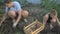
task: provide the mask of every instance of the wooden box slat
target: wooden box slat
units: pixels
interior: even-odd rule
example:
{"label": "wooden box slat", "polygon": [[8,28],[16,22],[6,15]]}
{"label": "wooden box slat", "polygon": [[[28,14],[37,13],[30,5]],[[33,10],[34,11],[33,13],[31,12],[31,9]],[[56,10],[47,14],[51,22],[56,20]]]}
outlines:
{"label": "wooden box slat", "polygon": [[[44,25],[37,20],[33,22],[32,23],[25,27],[24,26],[24,30],[25,34],[37,34],[44,29]],[[35,28],[35,29],[34,30],[34,28]],[[37,28],[37,29],[36,30],[36,28]]]}

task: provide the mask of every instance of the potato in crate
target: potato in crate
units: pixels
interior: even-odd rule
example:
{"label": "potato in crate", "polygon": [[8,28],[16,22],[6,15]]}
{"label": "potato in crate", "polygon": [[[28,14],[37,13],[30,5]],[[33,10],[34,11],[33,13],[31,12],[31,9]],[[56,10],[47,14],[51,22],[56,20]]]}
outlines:
{"label": "potato in crate", "polygon": [[25,34],[37,34],[41,32],[44,28],[44,25],[37,20],[35,20],[35,21],[28,25],[29,26],[24,27],[24,30]]}

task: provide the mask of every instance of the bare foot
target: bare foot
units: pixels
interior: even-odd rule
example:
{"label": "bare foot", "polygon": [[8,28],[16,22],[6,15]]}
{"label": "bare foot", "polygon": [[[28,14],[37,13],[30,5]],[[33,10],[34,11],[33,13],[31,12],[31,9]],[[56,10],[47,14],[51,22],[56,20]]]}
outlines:
{"label": "bare foot", "polygon": [[27,19],[24,19],[25,22],[28,22]]}
{"label": "bare foot", "polygon": [[54,28],[53,27],[51,23],[50,25],[50,29]]}

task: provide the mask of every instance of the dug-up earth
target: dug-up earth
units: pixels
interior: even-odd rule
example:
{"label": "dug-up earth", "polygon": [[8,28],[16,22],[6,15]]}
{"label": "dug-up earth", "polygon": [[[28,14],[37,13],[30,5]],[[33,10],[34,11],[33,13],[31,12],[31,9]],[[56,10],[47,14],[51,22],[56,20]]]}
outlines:
{"label": "dug-up earth", "polygon": [[[28,5],[30,6],[24,6],[21,8],[28,10],[29,14],[29,16],[27,18],[28,22],[27,23],[23,21],[25,20],[21,19],[21,20],[18,24],[16,28],[13,28],[12,26],[13,24],[12,19],[8,18],[10,19],[7,18],[4,22],[0,28],[0,34],[25,34],[23,30],[24,27],[28,25],[32,22],[36,20],[34,19],[38,19],[41,23],[43,18],[44,12],[45,9],[43,7],[32,5]],[[47,30],[46,31],[44,30],[39,33],[40,34],[60,34],[60,27],[57,26],[55,27],[51,30],[48,29],[50,27],[48,26],[47,26]],[[4,9],[3,7],[1,10]],[[48,30],[49,30],[49,31],[48,32]]]}

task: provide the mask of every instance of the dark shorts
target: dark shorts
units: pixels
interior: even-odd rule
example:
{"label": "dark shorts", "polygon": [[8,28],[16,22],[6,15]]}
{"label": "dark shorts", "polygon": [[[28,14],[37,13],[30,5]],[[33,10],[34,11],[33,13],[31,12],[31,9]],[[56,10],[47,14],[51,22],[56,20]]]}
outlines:
{"label": "dark shorts", "polygon": [[[16,11],[16,15],[15,19],[19,18],[18,17],[18,13]],[[23,16],[21,16],[21,19],[23,19]]]}
{"label": "dark shorts", "polygon": [[16,15],[15,19],[17,19],[18,15],[17,11],[16,13]]}

